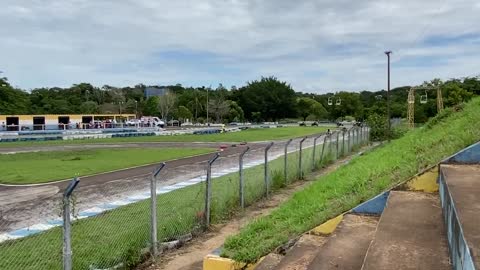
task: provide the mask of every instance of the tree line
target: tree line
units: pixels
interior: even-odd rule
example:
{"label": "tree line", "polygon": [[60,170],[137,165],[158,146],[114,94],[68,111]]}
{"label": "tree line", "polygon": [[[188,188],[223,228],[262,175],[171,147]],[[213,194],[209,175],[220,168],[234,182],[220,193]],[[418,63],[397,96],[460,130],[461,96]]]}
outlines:
{"label": "tree line", "polygon": [[[251,121],[251,122],[276,121],[283,119],[300,120],[323,120],[336,121],[347,119],[365,120],[371,115],[386,115],[386,90],[353,92],[343,91],[321,94],[296,92],[289,84],[274,77],[262,77],[261,79],[248,82],[240,88],[233,86],[229,89],[220,84],[217,88],[201,87],[185,87],[180,84],[154,87],[162,87],[168,90],[165,95],[146,98],[144,93],[147,86],[140,84],[130,87],[116,87],[110,86],[96,87],[88,83],[75,84],[67,88],[38,88],[28,91],[14,87],[8,82],[7,78],[0,78],[0,114],[91,114],[130,113],[140,115],[159,116],[163,119],[176,119],[201,123],[206,122],[207,114],[211,122],[225,123]],[[440,85],[446,107],[460,103],[480,94],[480,77],[468,77],[459,79],[451,79],[443,82],[437,79],[430,82]],[[416,92],[415,113],[415,122],[423,123],[436,114],[436,91],[420,91]],[[395,88],[390,91],[391,118],[405,118],[407,113],[407,98],[409,86]],[[426,104],[418,102],[422,95],[427,97]]]}

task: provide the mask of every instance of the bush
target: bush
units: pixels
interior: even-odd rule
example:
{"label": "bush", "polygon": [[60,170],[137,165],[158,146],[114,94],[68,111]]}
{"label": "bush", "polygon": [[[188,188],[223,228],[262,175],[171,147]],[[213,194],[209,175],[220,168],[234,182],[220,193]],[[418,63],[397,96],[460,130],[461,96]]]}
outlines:
{"label": "bush", "polygon": [[454,112],[453,108],[446,108],[435,116],[436,117],[432,117],[425,125],[426,128],[429,129],[436,125],[443,120],[448,117]]}
{"label": "bush", "polygon": [[397,139],[403,136],[410,130],[408,126],[408,124],[406,120],[402,119],[402,121],[398,124],[393,127],[391,133],[391,138],[393,139]]}
{"label": "bush", "polygon": [[371,140],[375,141],[379,141],[384,140],[387,138],[387,125],[386,118],[384,115],[380,115],[376,113],[374,113],[369,116],[367,120],[367,123],[370,128],[370,136]]}
{"label": "bush", "polygon": [[426,128],[429,129],[441,122],[442,122],[451,115],[455,112],[458,112],[463,110],[465,106],[465,103],[461,103],[457,105],[452,107],[447,108],[443,110],[434,117],[429,120],[425,125]]}

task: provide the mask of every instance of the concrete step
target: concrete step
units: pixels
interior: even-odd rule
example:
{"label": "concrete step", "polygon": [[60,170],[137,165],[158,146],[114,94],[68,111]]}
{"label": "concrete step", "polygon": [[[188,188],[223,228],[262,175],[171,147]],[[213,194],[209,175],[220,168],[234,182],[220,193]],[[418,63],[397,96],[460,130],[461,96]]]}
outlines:
{"label": "concrete step", "polygon": [[453,200],[458,217],[463,231],[464,237],[470,250],[475,266],[480,270],[480,185],[480,165],[441,164],[441,170],[445,178],[444,179]]}
{"label": "concrete step", "polygon": [[449,257],[446,237],[446,233],[444,228],[440,204],[439,195],[416,192],[392,191],[389,196],[386,207],[380,219],[375,236],[367,252],[363,265],[362,270],[407,269],[437,270],[450,269]]}
{"label": "concrete step", "polygon": [[327,240],[327,237],[318,236],[316,235],[306,234],[300,237],[300,238],[295,244],[285,255],[278,264],[270,269],[281,270],[306,270],[308,265],[310,264],[315,257],[318,250],[320,250]]}
{"label": "concrete step", "polygon": [[348,270],[357,270],[361,268],[365,255],[370,244],[374,237],[378,221],[378,217],[347,214],[332,235],[328,238],[328,242],[319,249],[314,259],[307,269],[310,270],[335,270],[339,269]]}

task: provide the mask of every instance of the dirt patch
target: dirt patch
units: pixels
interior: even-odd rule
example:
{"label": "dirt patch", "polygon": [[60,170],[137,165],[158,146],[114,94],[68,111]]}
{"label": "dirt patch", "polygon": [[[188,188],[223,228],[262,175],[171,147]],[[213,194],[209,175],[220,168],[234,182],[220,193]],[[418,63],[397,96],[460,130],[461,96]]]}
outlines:
{"label": "dirt patch", "polygon": [[350,156],[345,158],[341,159],[327,167],[307,175],[306,180],[295,182],[285,188],[278,190],[270,196],[269,200],[262,200],[249,207],[224,224],[218,224],[211,227],[210,231],[196,238],[181,248],[167,253],[160,256],[154,265],[150,260],[136,269],[141,270],[158,270],[162,269],[171,270],[203,270],[203,258],[211,252],[222,245],[228,236],[238,233],[242,227],[257,218],[267,215],[282,203],[288,200],[294,193],[303,189],[312,183],[315,179],[336,169],[350,160],[354,156]]}

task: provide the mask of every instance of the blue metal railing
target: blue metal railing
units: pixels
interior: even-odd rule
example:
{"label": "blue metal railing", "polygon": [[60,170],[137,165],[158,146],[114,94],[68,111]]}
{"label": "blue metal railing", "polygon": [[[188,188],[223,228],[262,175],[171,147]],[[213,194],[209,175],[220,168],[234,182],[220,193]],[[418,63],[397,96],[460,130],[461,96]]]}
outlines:
{"label": "blue metal railing", "polygon": [[440,171],[439,178],[439,190],[445,224],[447,231],[447,237],[449,248],[450,257],[452,264],[454,270],[475,270],[475,268],[471,254],[464,236],[460,221],[456,210],[455,205],[445,180],[445,176],[440,165],[439,170]]}

